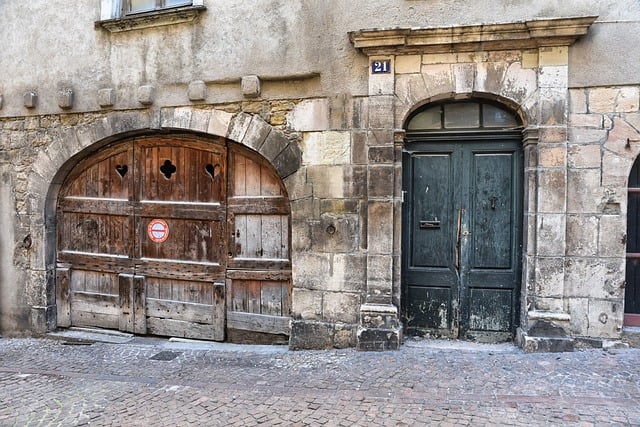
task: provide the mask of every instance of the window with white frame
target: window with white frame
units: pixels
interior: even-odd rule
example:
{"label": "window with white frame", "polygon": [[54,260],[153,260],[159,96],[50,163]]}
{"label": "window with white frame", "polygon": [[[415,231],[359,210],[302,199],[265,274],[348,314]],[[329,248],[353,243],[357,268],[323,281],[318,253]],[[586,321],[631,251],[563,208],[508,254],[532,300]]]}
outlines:
{"label": "window with white frame", "polygon": [[147,12],[183,6],[191,6],[193,2],[190,0],[123,0],[123,15]]}
{"label": "window with white frame", "polygon": [[205,0],[100,0],[100,20],[96,22],[96,28],[103,28],[112,32],[116,32],[181,23],[194,21],[199,14],[206,10]]}

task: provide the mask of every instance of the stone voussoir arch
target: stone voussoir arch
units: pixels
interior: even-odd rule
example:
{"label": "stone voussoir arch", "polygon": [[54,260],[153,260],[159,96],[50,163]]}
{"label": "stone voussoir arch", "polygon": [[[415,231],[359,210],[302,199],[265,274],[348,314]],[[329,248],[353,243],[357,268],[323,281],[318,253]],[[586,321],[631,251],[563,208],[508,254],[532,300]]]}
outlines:
{"label": "stone voussoir arch", "polygon": [[[232,113],[215,109],[201,109],[189,107],[171,107],[156,111],[142,110],[110,113],[94,121],[71,128],[56,131],[56,137],[47,149],[40,152],[34,161],[27,186],[30,199],[29,204],[32,211],[44,213],[44,220],[38,215],[31,215],[29,232],[34,242],[30,259],[32,289],[40,288],[40,305],[31,307],[39,314],[43,313],[48,330],[56,328],[55,307],[55,277],[56,243],[55,216],[58,193],[67,174],[79,160],[91,151],[111,142],[138,134],[147,134],[154,131],[184,131],[223,137],[252,149],[269,161],[282,180],[295,173],[302,164],[302,152],[297,142],[291,140],[280,130],[272,126],[258,116],[242,112]],[[34,320],[34,330],[42,331],[42,320]]]}

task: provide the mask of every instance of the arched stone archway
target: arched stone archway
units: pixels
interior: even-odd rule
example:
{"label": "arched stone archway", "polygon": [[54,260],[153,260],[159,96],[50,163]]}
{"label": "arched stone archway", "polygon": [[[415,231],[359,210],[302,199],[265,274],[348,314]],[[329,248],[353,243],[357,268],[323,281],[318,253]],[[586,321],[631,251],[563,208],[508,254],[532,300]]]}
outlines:
{"label": "arched stone archway", "polygon": [[63,181],[70,170],[82,158],[99,148],[122,138],[144,134],[176,132],[189,132],[222,137],[244,146],[258,153],[268,161],[282,180],[296,173],[302,162],[302,153],[297,143],[288,139],[281,130],[274,128],[259,117],[244,113],[231,113],[214,109],[201,109],[189,107],[178,107],[152,111],[146,110],[108,113],[93,120],[56,130],[56,137],[46,151],[41,152],[35,161],[27,184],[33,212],[45,212],[45,223],[40,222],[37,215],[33,216],[29,228],[33,246],[30,251],[31,275],[28,279],[34,295],[43,296],[30,305],[32,329],[38,333],[56,328],[55,280],[56,244],[55,212],[58,194]]}

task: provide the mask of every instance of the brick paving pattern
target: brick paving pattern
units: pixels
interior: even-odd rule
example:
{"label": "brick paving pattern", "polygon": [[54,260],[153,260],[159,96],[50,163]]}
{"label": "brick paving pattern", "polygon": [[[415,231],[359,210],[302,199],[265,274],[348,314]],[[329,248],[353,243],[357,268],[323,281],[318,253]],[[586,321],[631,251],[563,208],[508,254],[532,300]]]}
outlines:
{"label": "brick paving pattern", "polygon": [[[261,425],[304,426],[521,425],[565,425],[588,426],[613,425],[640,425],[640,349],[578,351],[570,353],[525,354],[513,347],[438,347],[427,342],[410,341],[399,352],[365,353],[350,349],[321,351],[243,351],[171,346],[166,340],[139,338],[127,344],[94,343],[89,345],[73,345],[58,339],[0,339],[0,426],[176,426]],[[164,350],[176,353],[160,355],[160,360],[152,359]]]}

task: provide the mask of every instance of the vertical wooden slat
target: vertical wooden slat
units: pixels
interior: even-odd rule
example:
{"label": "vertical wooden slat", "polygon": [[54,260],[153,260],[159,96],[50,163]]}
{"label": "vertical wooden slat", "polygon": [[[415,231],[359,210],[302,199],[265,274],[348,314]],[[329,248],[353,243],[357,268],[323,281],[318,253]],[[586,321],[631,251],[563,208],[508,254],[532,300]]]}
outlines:
{"label": "vertical wooden slat", "polygon": [[245,282],[247,286],[247,312],[257,314],[261,313],[261,290],[260,281],[251,280]]}
{"label": "vertical wooden slat", "polygon": [[281,240],[282,233],[280,217],[273,215],[265,215],[261,217],[262,222],[261,237],[261,255],[266,258],[281,258],[282,247]]}
{"label": "vertical wooden slat", "polygon": [[261,167],[257,163],[250,159],[246,158],[246,171],[245,176],[246,196],[260,196],[261,190]]}
{"label": "vertical wooden slat", "polygon": [[215,282],[212,289],[213,291],[213,339],[217,341],[224,341],[225,337],[226,319],[225,292],[225,282]]}
{"label": "vertical wooden slat", "polygon": [[57,320],[58,326],[67,327],[71,325],[70,284],[70,278],[71,270],[68,268],[56,268],[56,294],[57,316]]}
{"label": "vertical wooden slat", "polygon": [[132,294],[133,286],[133,275],[127,274],[121,274],[118,276],[119,290],[119,302],[120,306],[119,323],[119,331],[134,332],[134,306],[133,308],[134,299]]}
{"label": "vertical wooden slat", "polygon": [[278,282],[261,281],[261,314],[274,315],[278,316],[282,314],[282,284]]}
{"label": "vertical wooden slat", "polygon": [[146,317],[146,281],[144,276],[133,276],[132,290],[133,312],[133,332],[139,334],[144,334],[147,332]]}

